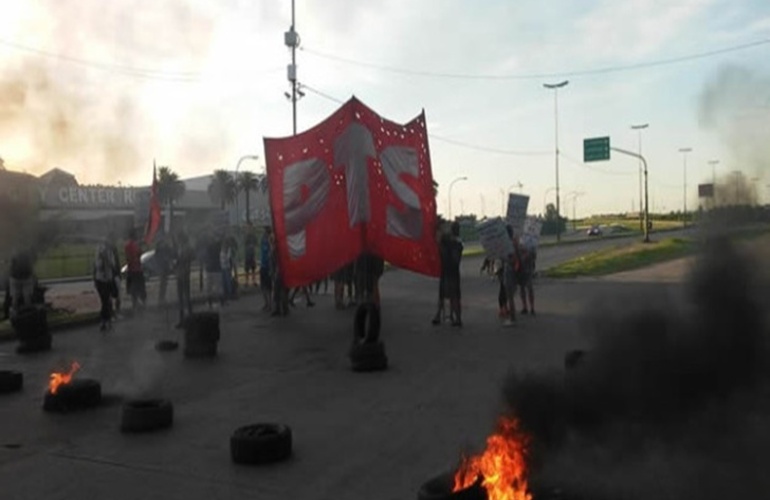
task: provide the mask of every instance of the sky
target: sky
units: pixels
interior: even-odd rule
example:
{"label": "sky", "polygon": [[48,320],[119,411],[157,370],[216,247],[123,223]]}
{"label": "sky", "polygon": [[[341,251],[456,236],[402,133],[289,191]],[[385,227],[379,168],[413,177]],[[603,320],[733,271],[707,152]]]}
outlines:
{"label": "sky", "polygon": [[[438,211],[448,213],[450,183],[461,176],[452,189],[452,213],[499,216],[507,191],[530,195],[530,212],[541,212],[546,202],[555,202],[555,95],[542,84],[569,81],[558,93],[559,173],[562,212],[567,216],[630,211],[639,204],[639,160],[613,152],[609,162],[582,163],[582,140],[609,135],[612,146],[638,152],[640,145],[649,167],[650,209],[669,212],[698,206],[697,184],[739,170],[756,181],[763,202],[770,202],[770,86],[770,3],[765,0],[517,0],[296,0],[296,29],[302,41],[297,55],[298,79],[306,95],[298,102],[298,130],[305,130],[320,122],[353,94],[388,119],[404,122],[426,110],[434,178],[439,184]],[[154,160],[185,177],[207,174],[218,168],[232,170],[243,155],[263,155],[263,138],[291,135],[292,126],[286,69],[291,57],[282,37],[291,24],[291,1],[247,0],[31,0],[5,5],[0,22],[0,154],[7,168],[39,174],[57,166],[75,174],[81,183],[147,185]],[[264,160],[245,160],[240,168],[263,172]],[[650,126],[639,133],[629,126],[646,123]]]}

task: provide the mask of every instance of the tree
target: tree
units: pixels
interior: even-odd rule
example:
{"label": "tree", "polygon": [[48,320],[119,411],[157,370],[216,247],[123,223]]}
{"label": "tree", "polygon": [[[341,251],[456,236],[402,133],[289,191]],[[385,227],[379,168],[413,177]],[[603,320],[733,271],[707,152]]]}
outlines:
{"label": "tree", "polygon": [[167,205],[169,209],[169,233],[173,223],[173,209],[174,203],[180,199],[184,195],[186,188],[185,184],[180,180],[178,175],[167,166],[162,166],[158,168],[158,197],[161,205]]}
{"label": "tree", "polygon": [[227,204],[232,203],[236,195],[236,183],[231,174],[225,170],[215,170],[208,188],[208,192],[210,197],[213,202],[219,204],[222,210],[225,210]]}
{"label": "tree", "polygon": [[564,217],[558,217],[555,205],[551,203],[546,205],[546,211],[543,222],[542,230],[542,234],[546,235],[557,234],[558,231],[563,233],[566,227],[566,223],[567,219]]}
{"label": "tree", "polygon": [[259,181],[255,173],[248,171],[244,171],[239,173],[237,180],[237,190],[245,192],[246,212],[246,219],[247,223],[250,222],[250,195],[251,191],[255,191],[259,185]]}

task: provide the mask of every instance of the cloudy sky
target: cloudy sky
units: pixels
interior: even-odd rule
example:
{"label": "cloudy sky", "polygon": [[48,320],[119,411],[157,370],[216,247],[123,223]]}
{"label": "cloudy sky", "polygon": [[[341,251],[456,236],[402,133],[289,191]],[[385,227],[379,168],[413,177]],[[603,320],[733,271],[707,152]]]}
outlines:
{"label": "cloudy sky", "polygon": [[[447,187],[456,177],[467,176],[452,189],[453,213],[500,214],[503,193],[510,189],[531,195],[532,212],[554,199],[554,95],[541,84],[569,80],[569,85],[559,91],[560,175],[563,211],[572,214],[574,193],[583,193],[577,200],[577,214],[626,211],[639,203],[638,161],[614,153],[610,162],[582,163],[582,139],[610,135],[613,146],[637,151],[639,136],[631,124],[650,123],[642,135],[642,149],[649,162],[651,209],[679,210],[683,203],[683,146],[694,149],[688,156],[688,208],[697,205],[697,183],[712,179],[710,160],[718,160],[717,177],[739,169],[757,181],[764,201],[769,201],[770,164],[770,3],[765,0],[369,0],[296,0],[296,23],[303,49],[298,52],[299,78],[306,95],[298,104],[298,129],[310,128],[353,94],[387,118],[404,122],[426,109],[435,179],[440,183],[439,210],[447,213]],[[241,155],[262,153],[262,138],[291,134],[291,106],[284,96],[289,52],[282,42],[291,17],[290,0],[274,0],[31,0],[6,4],[0,19],[0,153],[9,169],[41,173],[56,165],[76,174],[81,183],[146,185],[154,158],[186,177],[234,167]],[[244,162],[241,167],[261,171],[263,160]]]}

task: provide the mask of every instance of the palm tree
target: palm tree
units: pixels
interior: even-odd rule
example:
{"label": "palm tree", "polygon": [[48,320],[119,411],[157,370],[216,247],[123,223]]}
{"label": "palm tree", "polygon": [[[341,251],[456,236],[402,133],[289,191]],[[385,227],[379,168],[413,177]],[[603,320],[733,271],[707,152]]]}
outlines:
{"label": "palm tree", "polygon": [[171,226],[173,222],[173,209],[174,203],[180,199],[184,195],[186,187],[184,183],[180,180],[178,175],[167,166],[162,166],[158,168],[158,197],[161,205],[167,205],[169,209],[169,232],[171,232]]}
{"label": "palm tree", "polygon": [[250,223],[250,192],[257,189],[259,185],[259,181],[255,173],[248,171],[244,171],[239,173],[237,181],[237,185],[238,191],[242,191],[245,192],[246,211],[246,222]]}
{"label": "palm tree", "polygon": [[236,193],[236,183],[231,174],[225,170],[215,170],[208,188],[208,192],[211,199],[214,203],[220,204],[221,209],[225,210],[227,204],[231,203],[235,199]]}

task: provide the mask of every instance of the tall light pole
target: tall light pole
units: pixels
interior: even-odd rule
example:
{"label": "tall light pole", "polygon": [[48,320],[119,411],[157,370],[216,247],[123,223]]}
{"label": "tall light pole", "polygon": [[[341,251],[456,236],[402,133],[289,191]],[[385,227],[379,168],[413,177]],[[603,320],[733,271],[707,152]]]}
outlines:
{"label": "tall light pole", "polygon": [[679,148],[679,152],[683,154],[683,226],[686,227],[687,225],[687,202],[686,204],[687,196],[687,154],[692,152],[692,148],[688,147],[683,148]]}
{"label": "tall light pole", "polygon": [[457,182],[467,180],[467,177],[463,176],[461,177],[455,178],[450,184],[448,190],[448,205],[449,219],[451,222],[452,218],[452,197],[451,197],[453,185]]}
{"label": "tall light pole", "polygon": [[297,101],[304,95],[298,86],[297,77],[296,50],[300,43],[300,39],[299,35],[295,30],[295,2],[292,0],[291,7],[291,25],[289,31],[285,32],[284,39],[285,45],[291,49],[291,63],[287,68],[287,77],[291,85],[291,94],[287,93],[285,94],[292,104],[292,117],[293,135],[297,134]]}
{"label": "tall light pole", "polygon": [[556,180],[555,185],[556,192],[557,232],[557,242],[559,242],[561,234],[559,183],[559,155],[558,132],[558,89],[565,87],[569,83],[568,79],[555,84],[543,84],[544,88],[549,89],[554,91],[554,105],[555,127],[555,176]]}
{"label": "tall light pole", "polygon": [[[640,159],[638,163],[639,183],[639,204],[640,230],[644,231],[644,220],[642,202],[643,195],[642,194],[642,163]],[[638,152],[641,157],[642,154],[642,131],[650,126],[647,122],[643,124],[631,125],[631,129],[638,131]]]}
{"label": "tall light pole", "polygon": [[239,193],[237,192],[238,184],[238,175],[240,166],[243,161],[249,159],[256,160],[260,159],[258,155],[243,155],[238,161],[236,165],[235,172],[236,192],[235,200],[236,214],[236,222],[239,226],[241,220],[239,206]]}
{"label": "tall light pole", "polygon": [[576,204],[577,198],[585,195],[585,192],[572,191],[565,196],[565,198],[572,198],[572,206],[573,214],[572,218],[573,224],[573,231],[576,231]]}

